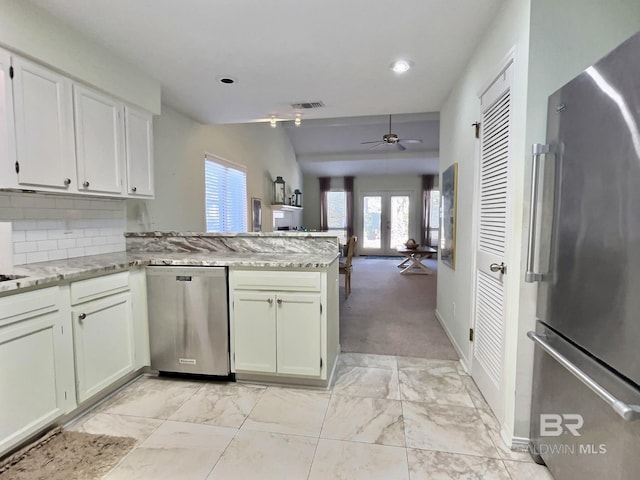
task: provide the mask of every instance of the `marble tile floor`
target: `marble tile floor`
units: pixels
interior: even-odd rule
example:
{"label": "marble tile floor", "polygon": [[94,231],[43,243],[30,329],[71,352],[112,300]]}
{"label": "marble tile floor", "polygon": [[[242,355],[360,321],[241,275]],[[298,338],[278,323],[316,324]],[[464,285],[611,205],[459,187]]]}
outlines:
{"label": "marble tile floor", "polygon": [[139,443],[107,476],[104,480],[180,480],[224,480],[228,479],[389,480],[553,480],[546,468],[532,463],[528,454],[510,451],[501,441],[498,423],[473,382],[459,367],[458,362],[363,354],[341,354],[334,386],[329,391],[234,383],[213,383],[143,376],[76,421],[69,429],[74,430],[134,437]]}

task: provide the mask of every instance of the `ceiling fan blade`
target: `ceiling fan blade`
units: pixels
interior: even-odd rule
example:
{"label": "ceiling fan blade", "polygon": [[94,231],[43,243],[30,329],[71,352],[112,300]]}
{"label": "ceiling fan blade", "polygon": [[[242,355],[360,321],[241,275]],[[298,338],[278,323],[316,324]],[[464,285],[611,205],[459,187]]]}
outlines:
{"label": "ceiling fan blade", "polygon": [[383,143],[379,140],[375,140],[377,141],[373,141],[361,142],[362,145],[366,144],[381,143]]}
{"label": "ceiling fan blade", "polygon": [[400,139],[397,141],[400,141],[407,144],[417,144],[422,143],[422,140],[418,139]]}
{"label": "ceiling fan blade", "polygon": [[384,142],[380,142],[376,145],[371,146],[373,147],[369,147],[369,150],[372,150],[384,145],[386,145],[386,143]]}
{"label": "ceiling fan blade", "polygon": [[406,146],[405,148],[401,143],[397,142],[396,143],[395,145],[397,146],[398,150],[402,151],[406,150]]}

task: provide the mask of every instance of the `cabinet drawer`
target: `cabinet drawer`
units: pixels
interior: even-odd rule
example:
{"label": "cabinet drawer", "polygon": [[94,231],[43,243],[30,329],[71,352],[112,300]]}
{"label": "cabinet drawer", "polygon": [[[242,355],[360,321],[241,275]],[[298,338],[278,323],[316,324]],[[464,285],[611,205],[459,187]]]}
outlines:
{"label": "cabinet drawer", "polygon": [[240,270],[232,272],[233,286],[235,289],[258,290],[272,290],[303,291],[320,291],[321,287],[321,272],[276,271],[254,270],[250,271]]}
{"label": "cabinet drawer", "polygon": [[105,296],[128,290],[129,288],[129,271],[97,277],[71,283],[71,304],[74,305]]}
{"label": "cabinet drawer", "polygon": [[19,321],[59,310],[58,301],[58,297],[59,291],[58,287],[52,287],[39,290],[7,296],[0,299],[0,327]]}

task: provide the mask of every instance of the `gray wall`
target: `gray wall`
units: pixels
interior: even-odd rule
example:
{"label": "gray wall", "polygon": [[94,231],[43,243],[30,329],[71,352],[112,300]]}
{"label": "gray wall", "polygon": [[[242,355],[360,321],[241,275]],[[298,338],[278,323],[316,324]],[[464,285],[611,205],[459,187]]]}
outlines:
{"label": "gray wall", "polygon": [[[247,201],[249,206],[251,197],[262,198],[263,231],[272,231],[272,212],[270,206],[272,198],[272,181],[279,175],[285,178],[288,195],[301,186],[302,179],[292,146],[282,128],[271,128],[268,123],[224,125],[203,125],[163,105],[163,115],[154,118],[155,199],[148,201],[127,201],[128,229],[132,231],[157,230],[205,231],[204,184],[204,158],[206,153],[216,155],[232,162],[244,165],[247,169]],[[250,211],[248,207],[248,225],[251,226]]]}

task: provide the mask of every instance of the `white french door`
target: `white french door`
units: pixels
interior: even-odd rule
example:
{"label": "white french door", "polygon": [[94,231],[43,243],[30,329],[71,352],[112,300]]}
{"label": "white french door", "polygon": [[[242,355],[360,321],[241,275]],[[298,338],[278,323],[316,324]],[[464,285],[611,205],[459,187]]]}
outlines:
{"label": "white french door", "polygon": [[360,209],[361,229],[358,244],[359,253],[367,255],[396,255],[398,247],[402,247],[414,230],[413,226],[414,210],[413,192],[407,191],[384,191],[380,192],[362,192],[359,203]]}
{"label": "white french door", "polygon": [[510,210],[509,165],[511,158],[511,87],[514,67],[510,62],[481,97],[480,169],[478,178],[477,199],[475,292],[474,305],[474,346],[471,370],[471,375],[499,420],[502,418],[504,407],[504,365],[505,307],[506,303],[505,282]]}

